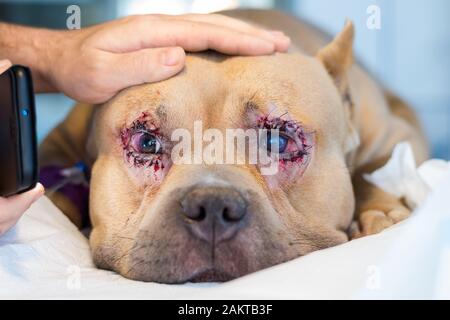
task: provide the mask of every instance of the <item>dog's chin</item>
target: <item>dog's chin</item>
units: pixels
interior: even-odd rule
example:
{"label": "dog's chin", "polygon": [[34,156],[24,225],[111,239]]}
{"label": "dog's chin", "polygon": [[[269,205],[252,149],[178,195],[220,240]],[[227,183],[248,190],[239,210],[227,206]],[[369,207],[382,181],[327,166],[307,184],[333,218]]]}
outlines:
{"label": "dog's chin", "polygon": [[184,281],[183,282],[201,283],[208,282],[224,282],[232,280],[238,277],[234,276],[229,273],[213,268],[209,269],[206,269],[195,273],[190,277]]}
{"label": "dog's chin", "polygon": [[229,272],[215,268],[205,267],[194,270],[179,270],[162,274],[160,273],[144,272],[123,272],[117,271],[125,277],[132,280],[147,282],[153,282],[165,284],[173,284],[196,283],[216,283],[225,282],[236,279],[246,274],[233,274]]}
{"label": "dog's chin", "polygon": [[124,276],[133,280],[148,282],[154,282],[168,284],[199,283],[226,282],[240,277],[257,270],[251,270],[238,267],[239,264],[220,261],[220,263],[214,263],[200,259],[198,260],[190,260],[187,264],[179,265],[175,262],[168,266],[164,266],[153,264],[146,266],[141,265],[142,268],[136,268],[128,272],[120,272],[124,270],[116,270]]}

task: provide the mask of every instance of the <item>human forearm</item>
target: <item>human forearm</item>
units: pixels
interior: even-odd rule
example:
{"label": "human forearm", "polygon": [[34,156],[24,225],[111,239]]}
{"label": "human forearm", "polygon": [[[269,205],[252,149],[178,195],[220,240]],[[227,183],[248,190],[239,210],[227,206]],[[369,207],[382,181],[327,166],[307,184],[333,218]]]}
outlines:
{"label": "human forearm", "polygon": [[51,50],[57,41],[60,32],[46,29],[34,28],[22,26],[3,23],[0,22],[0,59],[8,59],[14,64],[19,64],[27,66],[32,69],[34,86],[35,92],[51,92],[56,90],[50,82],[49,67],[52,62]]}

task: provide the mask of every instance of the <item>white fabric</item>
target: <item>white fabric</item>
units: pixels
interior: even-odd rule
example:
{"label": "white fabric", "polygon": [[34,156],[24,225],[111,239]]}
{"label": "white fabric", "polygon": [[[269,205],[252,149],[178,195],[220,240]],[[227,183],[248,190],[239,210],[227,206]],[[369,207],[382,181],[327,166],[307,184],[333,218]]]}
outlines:
{"label": "white fabric", "polygon": [[[377,235],[350,242],[340,246],[316,252],[301,258],[250,275],[224,284],[201,284],[167,285],[130,281],[112,272],[96,269],[92,263],[87,240],[49,200],[44,198],[39,201],[26,213],[17,226],[0,239],[0,298],[70,298],[87,299],[91,298],[110,299],[120,298],[139,299],[250,299],[303,299],[326,298],[336,299],[395,298],[450,298],[450,206],[450,164],[431,160],[416,170],[411,158],[408,145],[399,145],[394,153],[391,163],[368,178],[372,182],[409,199],[412,204],[419,205],[412,218]],[[423,205],[422,202],[428,190],[432,190]]]}
{"label": "white fabric", "polygon": [[442,160],[429,160],[417,169],[412,149],[409,143],[404,142],[398,144],[393,151],[391,158],[385,166],[369,175],[365,175],[365,179],[382,189],[400,198],[403,197],[411,208],[415,208],[420,204],[424,202],[429,192],[436,187],[445,175],[446,172],[450,172],[450,162]]}

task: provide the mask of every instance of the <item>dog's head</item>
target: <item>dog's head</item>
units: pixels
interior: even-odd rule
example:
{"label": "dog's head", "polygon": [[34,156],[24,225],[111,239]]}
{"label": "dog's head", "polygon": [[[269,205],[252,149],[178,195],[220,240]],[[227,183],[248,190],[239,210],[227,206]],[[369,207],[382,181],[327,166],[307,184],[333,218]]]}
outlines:
{"label": "dog's head", "polygon": [[[353,28],[349,23],[338,37],[314,57],[297,54],[281,54],[259,57],[223,57],[213,54],[192,55],[187,58],[185,70],[174,78],[158,83],[128,88],[98,110],[91,142],[97,158],[92,171],[90,211],[93,227],[90,240],[96,264],[100,267],[114,270],[131,279],[169,283],[192,281],[222,281],[238,277],[311,252],[348,241],[346,232],[353,217],[354,201],[351,180],[346,164],[351,129],[345,102],[345,73],[350,64]],[[279,135],[262,134],[265,142],[257,141],[258,148],[266,148],[273,143],[279,152],[276,174],[263,176],[260,164],[239,163],[213,164],[200,158],[200,162],[176,163],[172,160],[175,147],[178,154],[192,154],[192,158],[210,152],[207,141],[222,136],[227,139],[226,129],[247,129],[279,129]],[[190,142],[198,138],[199,120],[203,130],[216,129],[201,136],[200,151]],[[190,135],[179,148],[181,139],[174,141],[173,134],[180,128]],[[232,149],[237,149],[237,143],[232,142]]]}

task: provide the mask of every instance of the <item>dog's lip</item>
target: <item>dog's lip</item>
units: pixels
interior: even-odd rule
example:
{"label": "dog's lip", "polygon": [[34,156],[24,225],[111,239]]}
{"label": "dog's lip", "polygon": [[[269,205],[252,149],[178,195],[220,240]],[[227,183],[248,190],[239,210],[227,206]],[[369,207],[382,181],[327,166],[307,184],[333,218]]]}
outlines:
{"label": "dog's lip", "polygon": [[215,268],[208,268],[194,273],[186,282],[198,283],[199,282],[224,282],[229,281],[237,277],[235,277],[228,273],[217,269]]}

